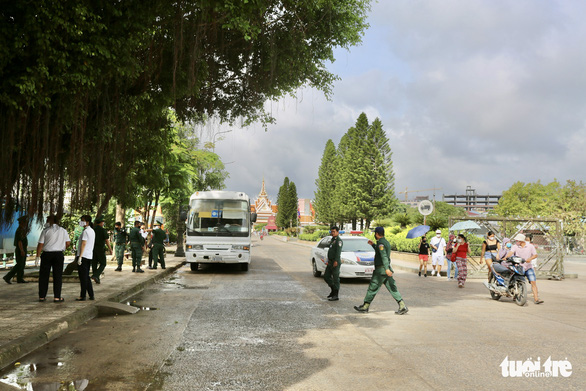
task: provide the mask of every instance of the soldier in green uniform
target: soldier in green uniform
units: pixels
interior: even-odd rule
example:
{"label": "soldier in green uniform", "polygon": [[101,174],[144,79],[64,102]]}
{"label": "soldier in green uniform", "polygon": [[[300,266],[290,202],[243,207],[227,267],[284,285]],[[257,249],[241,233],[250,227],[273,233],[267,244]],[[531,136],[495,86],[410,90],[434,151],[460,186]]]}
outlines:
{"label": "soldier in green uniform", "polygon": [[375,249],[375,269],[371,278],[370,284],[363,304],[359,306],[354,306],[354,309],[360,312],[367,312],[371,303],[374,299],[381,286],[384,284],[393,297],[399,305],[399,309],[394,313],[401,315],[409,312],[397,288],[394,280],[392,276],[393,272],[390,262],[390,256],[391,248],[389,242],[384,238],[384,227],[376,227],[375,232],[376,244],[369,240],[369,244]]}
{"label": "soldier in green uniform", "polygon": [[339,235],[339,227],[331,227],[331,233],[332,237],[327,256],[328,260],[324,276],[325,281],[331,289],[331,293],[327,297],[329,301],[335,301],[340,300],[338,296],[340,287],[340,280],[339,276],[340,272],[341,260],[340,256],[342,251],[343,243]]}
{"label": "soldier in green uniform", "polygon": [[15,264],[9,272],[2,278],[9,284],[11,284],[12,277],[16,275],[17,279],[17,283],[27,283],[24,279],[24,272],[26,264],[26,259],[28,243],[27,237],[28,231],[28,219],[25,215],[18,218],[19,225],[16,231],[14,240],[15,252]]}
{"label": "soldier in green uniform", "polygon": [[142,257],[142,253],[144,249],[144,239],[141,234],[140,230],[141,222],[139,221],[135,221],[134,226],[130,231],[129,235],[129,239],[131,247],[132,258],[133,268],[132,272],[143,273],[145,272],[140,268],[141,264]]}
{"label": "soldier in green uniform", "polygon": [[101,216],[95,220],[95,224],[93,228],[95,232],[95,242],[93,251],[92,268],[92,280],[96,282],[96,284],[100,284],[100,278],[107,264],[106,249],[106,245],[111,254],[112,252],[108,233],[104,227],[104,218]]}
{"label": "soldier in green uniform", "polygon": [[162,270],[166,268],[165,264],[164,255],[164,241],[166,238],[166,233],[161,229],[161,225],[158,221],[154,223],[155,229],[152,230],[152,237],[151,242],[153,246],[151,250],[153,257],[153,265],[152,269],[157,269],[158,262],[160,262]]}
{"label": "soldier in green uniform", "polygon": [[122,269],[123,260],[127,242],[128,242],[128,235],[126,231],[122,227],[121,222],[116,222],[115,225],[114,239],[115,247],[115,254],[117,261],[118,266],[114,271],[121,271]]}

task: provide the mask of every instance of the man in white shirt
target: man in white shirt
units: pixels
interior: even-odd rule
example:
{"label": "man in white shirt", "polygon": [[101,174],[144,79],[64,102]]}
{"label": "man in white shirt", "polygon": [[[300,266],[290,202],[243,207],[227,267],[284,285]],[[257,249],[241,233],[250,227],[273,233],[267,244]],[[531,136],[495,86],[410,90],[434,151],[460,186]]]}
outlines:
{"label": "man in white shirt", "polygon": [[[432,276],[437,274],[438,277],[441,276],[441,269],[444,264],[444,259],[446,244],[445,240],[441,236],[441,230],[437,229],[436,232],[436,236],[430,240],[430,244],[432,251],[432,268],[433,266]],[[437,265],[437,270],[435,269]]]}
{"label": "man in white shirt", "polygon": [[90,300],[94,300],[94,293],[92,283],[89,274],[93,257],[93,252],[95,240],[95,233],[91,226],[91,216],[87,215],[83,215],[80,220],[79,225],[84,228],[84,229],[79,239],[79,243],[77,247],[77,255],[79,256],[78,267],[78,271],[81,289],[80,295],[75,301],[86,301],[86,294],[88,295]]}
{"label": "man in white shirt", "polygon": [[66,230],[58,225],[59,221],[55,215],[49,215],[46,221],[45,227],[41,233],[38,241],[37,252],[37,263],[40,253],[39,290],[39,301],[44,302],[46,298],[51,270],[53,275],[53,282],[54,302],[60,303],[65,300],[61,297],[62,283],[62,277],[64,262],[64,251],[70,244],[70,239]]}

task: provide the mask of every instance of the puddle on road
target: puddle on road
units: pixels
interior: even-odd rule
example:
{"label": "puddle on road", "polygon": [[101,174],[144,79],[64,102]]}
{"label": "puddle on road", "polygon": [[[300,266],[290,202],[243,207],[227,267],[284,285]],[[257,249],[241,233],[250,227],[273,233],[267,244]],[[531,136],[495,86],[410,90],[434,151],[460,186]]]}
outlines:
{"label": "puddle on road", "polygon": [[86,389],[89,384],[89,379],[68,380],[57,382],[51,382],[35,381],[41,370],[53,367],[61,368],[65,365],[65,361],[60,361],[60,359],[51,358],[45,363],[28,363],[24,365],[20,365],[20,363],[15,364],[15,368],[11,371],[3,374],[0,379],[0,384],[8,385],[17,389],[31,391],[82,391]]}

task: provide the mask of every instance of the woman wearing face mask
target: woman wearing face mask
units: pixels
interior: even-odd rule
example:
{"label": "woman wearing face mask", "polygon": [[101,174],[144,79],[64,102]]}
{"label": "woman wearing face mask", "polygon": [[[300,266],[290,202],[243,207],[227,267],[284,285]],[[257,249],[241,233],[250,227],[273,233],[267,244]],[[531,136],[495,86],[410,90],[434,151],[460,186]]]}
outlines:
{"label": "woman wearing face mask", "polygon": [[429,251],[430,247],[427,241],[425,234],[421,239],[419,247],[419,259],[420,263],[419,270],[419,276],[421,276],[422,270],[424,267],[424,277],[427,277],[427,264],[429,256]]}
{"label": "woman wearing face mask", "polygon": [[92,283],[89,274],[93,257],[93,251],[95,240],[95,233],[92,227],[91,218],[89,215],[83,215],[80,220],[79,225],[83,227],[83,231],[79,239],[79,243],[77,247],[77,254],[79,257],[78,268],[81,290],[80,296],[75,301],[86,301],[86,294],[88,295],[90,300],[94,300],[94,295]]}
{"label": "woman wearing face mask", "polygon": [[[455,234],[450,234],[446,248],[446,256],[448,264],[447,269],[447,280],[453,280],[457,279],[458,275],[458,268],[456,263],[452,259],[453,251],[456,244]],[[451,272],[452,266],[455,270],[454,277],[451,277]]]}
{"label": "woman wearing face mask", "polygon": [[467,255],[471,255],[469,247],[466,238],[463,234],[459,234],[456,245],[453,252],[453,257],[455,256],[456,261],[458,269],[458,275],[457,279],[459,288],[463,288],[467,277]]}

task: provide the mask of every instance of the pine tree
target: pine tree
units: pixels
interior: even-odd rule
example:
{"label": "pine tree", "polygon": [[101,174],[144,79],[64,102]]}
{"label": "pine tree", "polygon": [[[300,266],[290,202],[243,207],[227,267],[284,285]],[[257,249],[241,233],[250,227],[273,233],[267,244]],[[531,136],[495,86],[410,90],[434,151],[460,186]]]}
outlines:
{"label": "pine tree", "polygon": [[283,185],[280,188],[277,197],[277,201],[278,209],[276,217],[276,225],[279,227],[288,227],[287,214],[288,204],[287,199],[289,195],[288,188],[289,190],[289,178],[285,177]]}
{"label": "pine tree", "polygon": [[365,199],[362,199],[359,209],[359,213],[366,221],[366,230],[370,226],[370,222],[375,218],[380,218],[389,216],[393,211],[397,203],[394,191],[394,175],[392,161],[392,154],[388,139],[383,129],[382,122],[377,117],[368,130],[368,134],[367,138],[368,142],[364,155],[366,162],[363,173],[363,177],[369,185],[364,187],[366,194]]}
{"label": "pine tree", "polygon": [[289,220],[290,224],[289,227],[296,227],[298,224],[298,197],[295,183],[291,181],[289,185],[288,194]]}
{"label": "pine tree", "polygon": [[322,158],[318,173],[318,177],[315,182],[316,187],[314,203],[316,214],[316,221],[329,224],[335,223],[338,219],[336,199],[336,176],[338,172],[336,163],[337,159],[337,154],[335,145],[331,139],[327,141]]}

